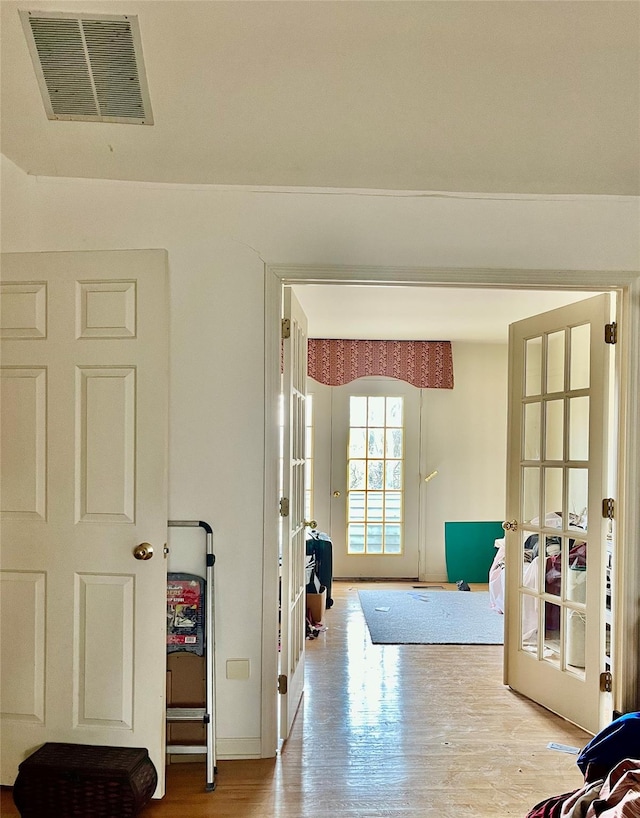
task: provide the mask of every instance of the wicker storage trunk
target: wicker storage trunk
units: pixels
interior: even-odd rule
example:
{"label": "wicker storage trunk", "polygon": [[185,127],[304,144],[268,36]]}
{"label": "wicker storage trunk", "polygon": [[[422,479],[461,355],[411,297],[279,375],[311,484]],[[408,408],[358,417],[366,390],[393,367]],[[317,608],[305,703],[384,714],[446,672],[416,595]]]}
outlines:
{"label": "wicker storage trunk", "polygon": [[47,743],[21,763],[13,792],[14,801],[23,818],[132,818],[138,815],[151,798],[157,783],[157,773],[146,749],[83,745],[62,743]]}

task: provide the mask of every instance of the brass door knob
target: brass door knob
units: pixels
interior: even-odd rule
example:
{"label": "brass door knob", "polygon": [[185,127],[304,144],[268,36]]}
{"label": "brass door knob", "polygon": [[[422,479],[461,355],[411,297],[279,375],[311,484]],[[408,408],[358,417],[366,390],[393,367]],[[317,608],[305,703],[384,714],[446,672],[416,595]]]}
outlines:
{"label": "brass door knob", "polygon": [[145,542],[138,545],[133,549],[133,553],[134,557],[138,560],[148,560],[152,558],[154,552],[153,548],[151,544]]}
{"label": "brass door knob", "polygon": [[333,492],[333,497],[336,498],[340,497],[341,496],[341,492],[337,490]]}
{"label": "brass door knob", "polygon": [[309,527],[313,529],[317,529],[317,521],[313,520],[310,521],[304,520],[304,525],[305,527]]}
{"label": "brass door knob", "polygon": [[514,531],[514,532],[518,530],[518,520],[512,520],[510,521],[503,521],[502,526],[503,530],[508,531]]}

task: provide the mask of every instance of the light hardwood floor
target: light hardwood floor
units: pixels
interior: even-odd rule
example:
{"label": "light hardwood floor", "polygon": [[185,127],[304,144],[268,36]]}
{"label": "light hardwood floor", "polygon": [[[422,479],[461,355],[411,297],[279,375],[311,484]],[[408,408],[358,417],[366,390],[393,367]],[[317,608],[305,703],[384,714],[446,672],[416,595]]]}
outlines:
{"label": "light hardwood floor", "polygon": [[[168,767],[167,796],[160,802],[154,802],[142,813],[150,818],[319,818],[324,815],[354,818],[503,818],[526,815],[531,806],[544,797],[576,788],[582,783],[575,756],[546,749],[550,741],[582,747],[590,736],[502,686],[502,648],[494,646],[372,646],[358,600],[357,587],[408,587],[396,584],[334,583],[334,607],[326,613],[327,631],[307,644],[306,688],[303,702],[284,750],[277,759],[219,762],[216,791],[205,794],[203,765],[179,764]],[[8,790],[2,793],[2,816],[17,816]]]}

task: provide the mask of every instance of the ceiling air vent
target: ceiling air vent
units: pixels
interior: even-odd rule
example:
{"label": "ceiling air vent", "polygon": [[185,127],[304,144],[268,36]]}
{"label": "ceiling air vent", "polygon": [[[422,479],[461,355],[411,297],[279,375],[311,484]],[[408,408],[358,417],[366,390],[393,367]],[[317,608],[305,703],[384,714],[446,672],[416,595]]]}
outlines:
{"label": "ceiling air vent", "polygon": [[153,121],[143,60],[140,34],[137,17],[126,16],[31,12],[22,10],[20,13],[48,118],[55,120],[72,120],[127,123],[152,125]]}

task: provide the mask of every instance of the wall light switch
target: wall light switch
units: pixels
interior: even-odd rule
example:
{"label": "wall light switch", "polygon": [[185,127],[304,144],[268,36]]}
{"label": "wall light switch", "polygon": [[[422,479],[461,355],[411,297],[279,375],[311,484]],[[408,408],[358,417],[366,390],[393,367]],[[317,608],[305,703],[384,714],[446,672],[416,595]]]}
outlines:
{"label": "wall light switch", "polygon": [[226,661],[226,678],[234,680],[244,680],[249,678],[250,674],[250,663],[248,659],[230,659]]}

